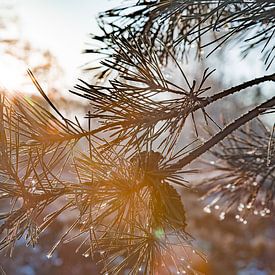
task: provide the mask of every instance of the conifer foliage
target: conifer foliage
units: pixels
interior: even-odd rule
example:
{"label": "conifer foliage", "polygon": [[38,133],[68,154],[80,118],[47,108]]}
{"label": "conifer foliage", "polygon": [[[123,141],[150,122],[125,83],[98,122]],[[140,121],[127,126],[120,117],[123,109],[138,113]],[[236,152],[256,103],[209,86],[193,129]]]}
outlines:
{"label": "conifer foliage", "polygon": [[[275,100],[274,95],[222,127],[217,124],[206,108],[219,106],[220,100],[248,89],[266,82],[275,83],[275,73],[270,72],[274,58],[275,26],[275,1],[234,1],[140,0],[126,2],[120,7],[101,13],[97,19],[103,34],[92,38],[103,46],[86,49],[87,53],[107,55],[99,67],[88,67],[96,77],[90,82],[80,81],[71,92],[89,101],[92,110],[86,114],[87,127],[82,125],[77,117],[73,120],[66,119],[48,98],[33,74],[29,75],[43,98],[47,107],[38,104],[25,96],[9,96],[2,92],[0,96],[0,198],[5,208],[0,217],[0,248],[11,255],[18,239],[25,238],[27,245],[35,245],[39,240],[39,236],[61,216],[70,216],[71,223],[65,232],[59,232],[60,236],[49,252],[49,258],[62,243],[73,241],[80,243],[76,251],[99,262],[102,267],[102,274],[120,274],[127,269],[130,274],[200,274],[193,266],[190,254],[194,253],[205,259],[199,248],[194,248],[191,236],[187,229],[188,222],[184,202],[179,194],[192,185],[184,179],[186,174],[196,173],[201,167],[191,163],[210,151],[215,160],[211,164],[211,174],[197,188],[202,189],[209,204],[205,207],[208,212],[218,203],[221,210],[220,218],[230,211],[240,211],[239,219],[246,224],[246,216],[255,213],[262,216],[271,215],[274,207],[275,185],[275,132],[256,119],[261,115],[274,112]],[[256,48],[260,49],[267,71],[266,75],[220,91],[213,90],[207,83],[213,71],[206,69],[199,78],[190,79],[184,71],[183,58],[191,56],[191,48],[196,50],[196,58],[202,58],[202,52],[206,50],[208,55],[215,55],[221,46],[242,44],[244,56]],[[164,72],[167,64],[173,64],[180,81],[174,82]],[[202,132],[197,121],[216,130],[202,142]],[[196,137],[192,142],[184,143],[185,132],[190,130],[188,121],[192,122],[192,129]]]}

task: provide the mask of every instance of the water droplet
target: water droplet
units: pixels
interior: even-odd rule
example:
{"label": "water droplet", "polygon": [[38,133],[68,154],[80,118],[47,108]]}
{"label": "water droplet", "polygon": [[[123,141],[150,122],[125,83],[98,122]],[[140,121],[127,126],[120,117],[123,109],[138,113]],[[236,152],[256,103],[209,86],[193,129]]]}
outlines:
{"label": "water droplet", "polygon": [[252,184],[253,186],[257,186],[258,184],[255,180]]}
{"label": "water droplet", "polygon": [[225,218],[225,212],[221,212],[219,216],[220,221],[221,220],[224,220]]}
{"label": "water droplet", "polygon": [[258,215],[258,212],[259,211],[255,210],[253,211],[254,215]]}
{"label": "water droplet", "polygon": [[239,217],[241,216],[237,215],[234,217],[238,220],[241,218]]}
{"label": "water droplet", "polygon": [[86,253],[82,255],[86,258],[89,257],[89,253]]}
{"label": "water droplet", "polygon": [[220,208],[219,205],[215,205],[214,208],[217,210]]}
{"label": "water droplet", "polygon": [[244,219],[243,224],[247,224],[247,220],[245,220]]}
{"label": "water droplet", "polygon": [[190,269],[192,267],[189,265],[187,265],[187,268]]}
{"label": "water droplet", "polygon": [[215,161],[210,161],[210,164],[213,165],[215,164]]}
{"label": "water droplet", "polygon": [[243,211],[244,207],[244,204],[242,203],[240,203],[237,209],[239,210],[237,211],[241,211],[239,212]]}
{"label": "water droplet", "polygon": [[211,213],[211,210],[209,206],[207,206],[203,208],[203,211],[207,213]]}
{"label": "water droplet", "polygon": [[256,162],[260,163],[264,162],[264,160],[258,157],[257,159],[256,157]]}
{"label": "water droplet", "polygon": [[45,256],[49,259],[52,258],[52,253],[49,253]]}
{"label": "water droplet", "polygon": [[142,271],[142,268],[141,267],[137,270]]}

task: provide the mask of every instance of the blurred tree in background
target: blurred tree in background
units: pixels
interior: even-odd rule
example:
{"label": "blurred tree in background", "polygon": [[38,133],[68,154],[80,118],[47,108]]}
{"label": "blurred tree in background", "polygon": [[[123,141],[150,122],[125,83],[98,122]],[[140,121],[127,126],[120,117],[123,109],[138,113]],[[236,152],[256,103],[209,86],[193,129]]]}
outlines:
{"label": "blurred tree in background", "polygon": [[[5,85],[1,89],[5,89],[9,92],[19,92],[29,96],[46,107],[49,107],[42,101],[40,96],[36,96],[36,89],[29,80],[26,68],[32,68],[32,72],[38,77],[41,84],[45,88],[47,95],[51,100],[55,100],[58,107],[63,108],[69,104],[75,107],[75,109],[84,108],[85,106],[78,101],[66,97],[59,91],[63,88],[64,76],[64,72],[56,57],[48,50],[38,48],[33,46],[30,41],[23,38],[21,34],[21,25],[20,18],[15,15],[14,7],[8,4],[0,4],[0,50],[1,56],[0,60],[1,80],[1,85]],[[14,69],[14,74],[11,74],[9,69]]]}
{"label": "blurred tree in background", "polygon": [[[2,91],[0,97],[0,194],[1,202],[0,247],[2,254],[15,257],[15,264],[5,257],[1,262],[4,271],[13,274],[86,274],[271,274],[275,269],[272,253],[274,249],[274,220],[273,216],[275,188],[274,180],[275,174],[274,91],[275,73],[269,72],[273,69],[275,25],[275,1],[231,1],[140,0],[126,2],[120,7],[106,11],[99,15],[98,20],[102,35],[92,35],[93,42],[98,46],[86,48],[85,53],[100,54],[104,57],[99,64],[91,63],[85,69],[95,77],[91,82],[80,81],[71,92],[87,100],[91,104],[84,121],[78,118],[68,119],[38,82],[40,66],[27,72],[44,100],[43,105],[24,95],[9,95]],[[250,54],[262,58],[267,74],[220,90],[213,77],[214,70],[207,69],[205,60],[228,55],[230,47],[241,48],[244,59]],[[204,69],[192,75],[185,69],[193,62],[199,62]],[[74,114],[74,105],[68,104],[64,107]],[[227,107],[229,111],[222,121],[220,115]],[[35,247],[33,251],[24,249],[25,244]],[[18,42],[2,41],[17,46]],[[47,259],[43,255],[44,250],[48,250]],[[261,88],[272,91],[262,93]],[[34,51],[27,52],[30,57]]]}
{"label": "blurred tree in background", "polygon": [[9,66],[21,71],[25,74],[24,76],[14,75],[20,79],[9,79],[9,75],[5,72],[1,79],[5,77],[9,80],[14,82],[14,85],[4,82],[4,84],[8,84],[8,87],[17,88],[20,86],[22,92],[27,91],[30,87],[27,86],[26,76],[27,76],[26,69],[24,72],[24,67],[31,67],[33,72],[41,79],[41,82],[49,92],[49,97],[53,98],[57,96],[58,80],[60,81],[63,72],[61,67],[55,57],[48,51],[34,48],[29,41],[24,40],[20,35],[21,31],[20,24],[20,20],[14,13],[13,5],[6,5],[2,4],[0,7],[1,14],[0,21],[0,28],[1,32],[0,39],[1,61],[1,70],[5,66]]}

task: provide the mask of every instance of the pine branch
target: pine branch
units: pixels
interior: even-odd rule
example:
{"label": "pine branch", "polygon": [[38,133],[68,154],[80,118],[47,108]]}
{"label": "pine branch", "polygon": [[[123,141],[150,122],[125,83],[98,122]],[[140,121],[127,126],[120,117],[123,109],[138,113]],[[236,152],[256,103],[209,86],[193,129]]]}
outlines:
{"label": "pine branch", "polygon": [[[154,128],[159,122],[167,123],[166,132],[170,131],[170,136],[180,133],[181,129],[173,124],[172,121],[180,120],[184,122],[187,116],[199,110],[203,110],[205,112],[204,108],[220,99],[256,85],[269,81],[275,81],[275,73],[251,80],[217,93],[212,96],[206,97],[198,96],[209,88],[204,88],[202,83],[197,89],[194,83],[188,92],[187,89],[179,87],[174,91],[169,87],[169,83],[164,77],[160,76],[160,80],[156,77],[154,73],[149,73],[151,68],[146,68],[146,64],[149,60],[145,60],[141,63],[144,68],[143,71],[148,73],[147,83],[143,91],[140,85],[142,76],[138,72],[132,75],[135,67],[135,63],[131,64],[132,71],[129,67],[128,70],[122,65],[125,70],[119,69],[116,66],[110,65],[111,70],[119,70],[121,78],[130,79],[131,84],[125,84],[111,81],[112,88],[109,88],[83,83],[88,87],[80,86],[75,87],[84,92],[83,94],[77,93],[90,101],[95,110],[94,114],[88,116],[101,121],[104,125],[89,132],[81,133],[75,136],[75,138],[80,138],[84,136],[96,134],[105,131],[109,130],[109,132],[114,131],[116,138],[113,138],[113,143],[117,144],[128,138],[128,131],[133,130],[137,135],[143,131],[145,131],[141,137],[134,140],[132,146],[139,140],[143,139],[150,129]],[[174,100],[163,100],[160,102],[154,99],[155,93],[168,92],[175,95],[175,91],[179,93],[178,98]],[[152,140],[158,138],[165,132],[162,131],[147,137]],[[126,48],[126,53],[132,49],[131,54],[135,53],[129,44]],[[182,76],[185,80],[188,86],[189,82],[182,72]],[[207,77],[207,72],[205,72],[202,82],[203,83]],[[137,52],[135,56],[139,56],[143,53]],[[120,59],[123,64],[123,55]],[[143,93],[148,93],[148,95],[143,96]],[[177,131],[172,131],[172,128],[177,129]],[[154,65],[157,69],[158,64]]]}
{"label": "pine branch", "polygon": [[[212,96],[206,97],[200,96],[211,88],[203,86],[212,72],[205,71],[198,84],[194,79],[192,85],[174,56],[163,44],[164,49],[174,61],[177,69],[180,74],[185,85],[177,85],[168,80],[164,73],[162,72],[161,63],[155,50],[151,49],[151,42],[147,39],[137,39],[132,35],[132,43],[122,37],[112,37],[112,41],[114,50],[113,58],[105,60],[102,64],[109,70],[113,72],[115,71],[119,74],[116,79],[109,82],[110,86],[93,85],[82,81],[83,84],[75,86],[78,91],[71,92],[90,101],[95,112],[88,114],[87,118],[91,118],[96,120],[103,125],[91,131],[77,135],[77,139],[90,134],[92,135],[109,132],[110,139],[108,144],[102,146],[107,146],[119,145],[126,141],[125,150],[139,146],[149,141],[158,140],[163,148],[167,148],[168,152],[172,149],[179,137],[187,117],[197,111],[201,109],[206,119],[211,119],[204,108],[220,99],[243,90],[252,86],[268,81],[274,81],[274,73],[269,75],[248,81],[236,86],[217,93]],[[157,100],[156,96],[166,92],[174,99]],[[193,118],[195,131],[197,132],[195,119]],[[161,125],[159,130],[155,130],[157,125]]]}
{"label": "pine branch", "polygon": [[[0,249],[13,248],[17,240],[26,235],[27,244],[35,244],[41,232],[49,226],[62,214],[69,209],[77,211],[72,223],[48,253],[49,258],[60,244],[81,238],[81,243],[77,250],[84,251],[83,256],[99,256],[104,265],[103,273],[118,274],[130,266],[130,274],[182,273],[196,274],[188,258],[179,258],[187,246],[194,253],[191,236],[186,232],[186,213],[181,197],[173,185],[187,186],[182,174],[196,171],[186,170],[186,166],[229,136],[236,130],[263,113],[272,112],[275,105],[275,96],[230,123],[204,143],[193,149],[193,142],[174,154],[173,151],[181,134],[187,118],[191,115],[197,131],[194,112],[201,110],[206,121],[211,118],[204,109],[219,100],[253,86],[269,81],[275,81],[275,73],[251,80],[209,96],[204,95],[211,87],[204,87],[211,72],[205,70],[200,81],[189,81],[176,59],[184,55],[189,46],[196,44],[200,52],[205,47],[214,46],[213,52],[220,45],[238,38],[246,39],[248,49],[262,45],[268,67],[274,59],[272,44],[274,37],[274,3],[270,1],[242,1],[224,0],[220,1],[140,0],[133,5],[111,10],[101,15],[101,28],[105,35],[94,39],[106,43],[101,49],[86,50],[93,53],[105,53],[112,57],[102,62],[106,69],[100,74],[103,78],[108,72],[117,73],[117,77],[109,82],[109,86],[94,85],[83,82],[72,92],[91,101],[94,113],[88,112],[88,131],[83,128],[77,119],[73,122],[64,117],[48,97],[32,73],[28,71],[30,77],[45,101],[58,116],[56,117],[44,107],[26,98],[16,97],[11,100],[5,94],[0,94],[0,199],[14,201],[8,212],[0,215],[0,232],[3,236],[0,242]],[[267,178],[273,180],[274,167],[273,159],[273,132],[268,142],[266,156],[268,171],[257,171],[257,158],[251,167],[240,167],[235,155],[220,155],[232,166],[225,178],[231,177],[235,167],[239,168],[238,181],[248,177],[244,187],[259,175],[263,175],[263,184]],[[184,83],[179,85],[169,80],[161,68],[168,62],[168,57],[174,61]],[[205,45],[202,39],[220,28],[222,32]],[[76,151],[76,146],[81,141],[86,142],[88,155]],[[97,119],[101,125],[97,128],[91,129],[91,119]],[[49,206],[55,207],[58,199],[61,203],[55,211],[49,213]],[[272,189],[267,195],[267,202],[272,200],[275,193]],[[168,99],[158,99],[157,95],[173,95]],[[231,204],[239,200],[235,192],[231,198]],[[157,143],[158,148],[164,148],[161,153],[152,150]],[[64,175],[64,171],[69,168],[70,181]],[[121,22],[127,24],[126,28],[120,26]],[[254,33],[248,37],[250,31]]]}
{"label": "pine branch", "polygon": [[262,83],[270,81],[275,82],[275,73],[271,73],[273,74],[266,75],[262,77],[257,78],[252,80],[247,81],[241,84],[230,88],[215,94],[207,99],[208,100],[211,102],[213,102],[219,99],[221,99],[227,96],[248,88],[253,86],[258,85]]}
{"label": "pine branch", "polygon": [[247,113],[243,115],[228,125],[222,130],[203,144],[189,154],[170,166],[169,169],[172,170],[182,169],[184,167],[189,164],[196,159],[216,145],[227,136],[240,127],[249,121],[259,116],[259,115],[264,113],[268,109],[274,106],[275,104],[275,97],[274,97],[256,107]]}
{"label": "pine branch", "polygon": [[[275,174],[275,156],[271,144],[275,139],[274,133],[268,128],[258,119],[240,128],[235,132],[231,134],[215,148],[209,152],[215,158],[204,163],[211,169],[206,171],[206,178],[196,188],[202,191],[204,195],[200,198],[208,203],[204,210],[210,213],[212,206],[217,205],[220,211],[220,217],[222,220],[227,212],[237,212],[236,219],[240,222],[247,223],[246,217],[250,214],[265,216],[270,216],[273,206],[273,201],[275,197],[275,190],[274,186]],[[207,172],[210,172],[209,177]]]}
{"label": "pine branch", "polygon": [[[243,43],[245,47],[243,52],[245,57],[250,50],[260,46],[261,47],[266,66],[269,68],[274,59],[273,43],[275,35],[274,22],[274,11],[275,7],[273,1],[237,1],[233,0],[215,1],[176,1],[156,0],[148,1],[143,1],[134,1],[132,5],[125,5],[102,13],[99,17],[99,25],[103,33],[103,36],[93,36],[93,39],[104,45],[99,48],[86,49],[85,53],[100,53],[108,56],[113,45],[112,36],[125,37],[131,44],[132,36],[140,38],[144,36],[149,38],[151,42],[150,49],[155,48],[162,64],[167,64],[169,54],[161,48],[159,40],[178,58],[182,58],[185,54],[190,57],[190,47],[197,46],[197,56],[201,57],[201,54],[204,48],[211,47],[210,54],[225,45],[231,42]],[[103,77],[108,73],[106,70],[98,77]],[[143,53],[146,54],[146,48]]]}
{"label": "pine branch", "polygon": [[[161,267],[152,259],[159,255],[158,251],[173,253],[174,262],[167,266],[167,270],[174,268],[181,270],[190,270],[191,275],[193,271],[188,260],[180,260],[176,252],[179,246],[184,247],[191,247],[191,239],[185,231],[185,211],[179,194],[171,184],[179,182],[180,177],[171,173],[167,174],[163,169],[172,159],[150,150],[140,152],[130,159],[121,156],[110,150],[96,155],[91,158],[83,154],[76,160],[75,165],[79,179],[79,184],[83,191],[78,193],[76,199],[78,208],[80,212],[80,234],[85,240],[78,249],[86,249],[83,255],[92,257],[100,251],[104,264],[104,271],[115,274],[127,266],[130,258],[136,258],[136,263],[130,267],[132,273],[145,269],[151,270],[153,275]],[[175,237],[178,241],[176,249],[173,244]],[[161,258],[161,262],[166,264],[165,258]],[[89,234],[93,234],[94,238],[89,238]],[[117,263],[113,264],[115,258]]]}

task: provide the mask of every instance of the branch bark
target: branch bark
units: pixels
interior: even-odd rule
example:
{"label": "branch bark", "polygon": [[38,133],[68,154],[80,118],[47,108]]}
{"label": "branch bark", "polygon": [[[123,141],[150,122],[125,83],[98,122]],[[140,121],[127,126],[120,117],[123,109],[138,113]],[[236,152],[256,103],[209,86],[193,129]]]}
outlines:
{"label": "branch bark", "polygon": [[244,124],[251,120],[255,118],[266,111],[266,109],[270,108],[274,106],[275,106],[275,97],[272,97],[271,99],[259,105],[245,114],[240,117],[229,124],[215,135],[196,149],[192,151],[192,152],[181,159],[177,162],[171,165],[168,169],[169,170],[173,170],[173,171],[181,169],[192,162],[193,161],[206,152],[227,136]]}
{"label": "branch bark", "polygon": [[213,102],[219,99],[221,99],[229,95],[231,95],[244,89],[269,81],[274,81],[275,83],[275,73],[268,75],[262,77],[256,78],[252,80],[245,82],[241,84],[225,90],[218,93],[214,95],[207,98],[207,99],[209,102]]}

